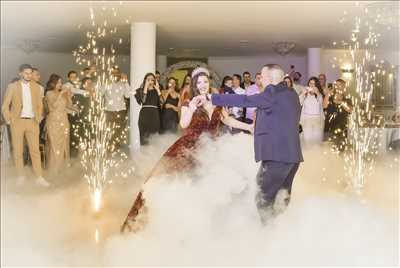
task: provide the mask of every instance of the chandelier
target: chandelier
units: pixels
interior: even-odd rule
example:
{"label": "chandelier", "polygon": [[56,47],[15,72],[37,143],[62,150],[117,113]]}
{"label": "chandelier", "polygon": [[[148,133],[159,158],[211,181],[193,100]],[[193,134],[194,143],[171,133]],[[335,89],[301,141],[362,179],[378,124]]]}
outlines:
{"label": "chandelier", "polygon": [[278,43],[274,43],[273,46],[274,51],[280,55],[284,56],[288,54],[294,49],[295,45],[295,43],[291,42],[276,42]]}

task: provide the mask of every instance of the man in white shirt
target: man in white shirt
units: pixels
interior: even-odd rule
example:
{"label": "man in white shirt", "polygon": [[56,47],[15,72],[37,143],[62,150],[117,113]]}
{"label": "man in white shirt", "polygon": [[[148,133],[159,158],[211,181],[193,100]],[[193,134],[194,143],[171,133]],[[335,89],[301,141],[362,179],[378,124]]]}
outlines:
{"label": "man in white shirt", "polygon": [[300,81],[302,76],[300,72],[295,72],[293,76],[293,87],[296,92],[299,96],[304,92],[307,91],[307,88],[300,84]]}
{"label": "man in white shirt", "polygon": [[104,96],[106,117],[108,125],[110,125],[113,132],[112,135],[111,142],[114,146],[115,150],[119,148],[121,144],[126,142],[127,138],[127,133],[126,129],[127,121],[127,108],[125,98],[129,98],[132,94],[131,88],[127,82],[121,80],[121,73],[118,68],[114,68],[112,72],[112,76],[113,82],[104,86],[100,90]]}
{"label": "man in white shirt", "polygon": [[[255,81],[257,81],[246,89],[246,95],[249,96],[261,93],[263,89],[262,86],[261,73],[257,73],[255,77]],[[245,113],[245,122],[251,124],[254,122],[255,118],[256,108],[251,107],[247,107]]]}
{"label": "man in white shirt", "polygon": [[241,87],[246,90],[248,90],[246,89],[255,83],[252,81],[251,80],[251,75],[249,71],[245,71],[244,73],[243,71],[243,82],[241,83]]}
{"label": "man in white shirt", "polygon": [[19,69],[20,80],[8,85],[4,98],[2,109],[3,116],[8,125],[10,123],[14,160],[18,174],[17,185],[21,185],[25,179],[23,175],[23,141],[25,136],[28,143],[29,151],[31,158],[34,172],[37,177],[36,183],[48,187],[49,183],[42,177],[41,157],[39,147],[39,124],[42,119],[43,109],[42,94],[39,85],[34,81],[32,81],[32,66],[26,64],[22,64]]}
{"label": "man in white shirt", "polygon": [[[235,74],[231,77],[233,78],[232,83],[233,83],[232,88],[232,89],[235,93],[236,94],[244,95],[246,93],[245,89],[244,89],[240,86],[241,82],[241,77],[239,74]],[[232,113],[234,117],[238,120],[243,121],[244,115],[244,109],[239,107],[233,107],[232,109]]]}
{"label": "man in white shirt", "polygon": [[85,90],[79,88],[79,78],[77,72],[73,70],[72,70],[68,72],[67,76],[68,80],[63,86],[69,88],[74,95],[79,95],[88,96],[89,93]]}

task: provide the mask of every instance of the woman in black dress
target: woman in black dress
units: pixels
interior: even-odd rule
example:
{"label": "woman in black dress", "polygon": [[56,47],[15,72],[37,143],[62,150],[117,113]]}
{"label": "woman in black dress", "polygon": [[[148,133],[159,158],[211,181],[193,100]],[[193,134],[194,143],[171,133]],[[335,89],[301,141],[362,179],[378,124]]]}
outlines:
{"label": "woman in black dress", "polygon": [[179,93],[177,87],[177,80],[172,77],[168,79],[167,89],[165,93],[163,93],[163,98],[165,102],[163,106],[161,117],[161,121],[163,132],[176,132],[179,120],[179,107],[178,109],[179,101]]}
{"label": "woman in black dress", "polygon": [[147,73],[144,78],[143,82],[140,88],[136,90],[135,98],[136,98],[138,104],[142,106],[139,114],[139,118],[138,122],[140,135],[140,144],[144,145],[148,144],[148,140],[151,134],[155,134],[160,132],[160,108],[162,104],[162,98],[160,88],[158,83],[153,73]]}

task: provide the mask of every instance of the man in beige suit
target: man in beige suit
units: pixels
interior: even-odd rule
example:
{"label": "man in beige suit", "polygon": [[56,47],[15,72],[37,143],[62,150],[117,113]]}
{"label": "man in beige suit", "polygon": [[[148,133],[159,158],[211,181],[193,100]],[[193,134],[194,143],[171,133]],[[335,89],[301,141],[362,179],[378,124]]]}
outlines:
{"label": "man in beige suit", "polygon": [[19,186],[24,182],[25,178],[23,175],[23,141],[25,136],[27,141],[34,172],[37,177],[36,183],[46,187],[50,185],[42,176],[41,158],[39,148],[39,124],[42,118],[43,111],[43,107],[41,90],[38,84],[32,80],[32,66],[26,64],[22,64],[19,69],[20,80],[14,82],[9,85],[5,94],[2,109],[3,117],[10,126],[14,159],[18,174],[17,183]]}

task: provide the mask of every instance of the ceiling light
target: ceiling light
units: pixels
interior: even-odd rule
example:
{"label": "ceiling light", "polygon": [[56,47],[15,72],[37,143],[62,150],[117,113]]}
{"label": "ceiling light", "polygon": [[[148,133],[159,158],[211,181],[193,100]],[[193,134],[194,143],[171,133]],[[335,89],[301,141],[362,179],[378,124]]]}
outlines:
{"label": "ceiling light", "polygon": [[275,52],[283,56],[288,54],[294,49],[295,45],[295,43],[293,42],[288,42],[284,41],[286,42],[278,42],[273,44],[273,48]]}

